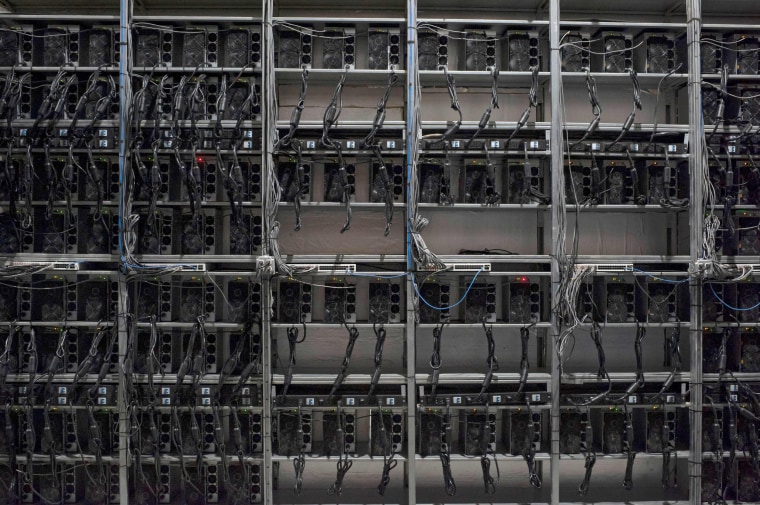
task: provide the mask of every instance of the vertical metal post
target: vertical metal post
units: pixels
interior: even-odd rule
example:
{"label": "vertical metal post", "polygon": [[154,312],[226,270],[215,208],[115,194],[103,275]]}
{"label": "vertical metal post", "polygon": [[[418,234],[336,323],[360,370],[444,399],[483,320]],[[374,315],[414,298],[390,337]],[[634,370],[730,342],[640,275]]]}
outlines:
{"label": "vertical metal post", "polygon": [[[416,504],[416,469],[415,465],[416,449],[416,412],[417,396],[415,374],[416,376],[416,331],[413,287],[411,277],[406,281],[407,300],[406,323],[406,372],[407,416],[407,457],[408,505]],[[413,198],[409,193],[411,186],[411,178],[415,176],[414,170],[416,170],[414,154],[418,140],[417,110],[420,104],[416,102],[417,91],[415,87],[417,83],[417,33],[416,28],[417,0],[407,0],[407,59],[406,120],[407,136],[406,140],[407,160],[407,203]],[[406,267],[410,277],[414,271],[410,223],[412,217],[408,205],[406,211]]]}
{"label": "vertical metal post", "polygon": [[[273,503],[272,423],[272,400],[271,396],[272,380],[271,339],[271,278],[262,274],[261,282],[262,286],[262,358],[263,466],[262,481],[263,504],[269,505]],[[264,0],[262,3],[263,63],[261,88],[263,109],[262,120],[262,146],[264,173],[264,187],[268,187],[268,177],[271,173],[272,155],[275,139],[271,136],[276,124],[270,124],[277,119],[276,112],[275,90],[268,85],[274,80],[273,42],[274,44],[272,23],[273,11],[273,0]],[[269,192],[264,191],[262,197],[263,222],[269,224],[266,216]],[[264,225],[263,236],[263,244],[268,244],[270,230]],[[269,249],[267,245],[261,248],[264,254],[269,254]]]}
{"label": "vertical metal post", "polygon": [[[703,162],[704,145],[701,100],[701,0],[686,0],[688,60],[689,142],[689,164],[691,201],[690,212],[690,266],[695,267],[701,256],[701,251],[703,228],[703,173],[707,168]],[[689,327],[690,347],[690,402],[689,421],[690,425],[689,494],[690,503],[696,505],[701,504],[702,420],[703,396],[702,378],[702,279],[698,276],[693,276],[690,281],[690,323]]]}
{"label": "vertical metal post", "polygon": [[[119,88],[120,111],[119,120],[119,212],[118,229],[120,244],[123,236],[124,201],[126,197],[125,174],[129,169],[128,162],[129,104],[128,97],[131,98],[131,64],[130,57],[132,9],[132,0],[120,0],[120,35]],[[126,383],[123,371],[123,366],[119,366],[118,380],[117,408],[119,416],[119,487],[120,503],[129,503],[128,455],[129,433],[126,393]],[[118,353],[120,365],[122,364],[127,352],[127,326],[128,298],[125,272],[120,268],[118,274],[119,278],[118,311],[115,322],[118,326]],[[120,256],[118,264],[124,259]],[[120,247],[119,254],[123,252]]]}
{"label": "vertical metal post", "polygon": [[[550,141],[552,185],[551,191],[552,247],[551,278],[552,284],[552,307],[558,306],[560,275],[558,259],[563,247],[558,243],[560,223],[560,207],[557,203],[563,198],[560,175],[563,169],[562,114],[561,92],[562,88],[559,43],[560,0],[550,0],[550,49],[551,113],[551,136]],[[561,329],[556,311],[551,312],[551,332],[552,336],[551,355],[551,447],[551,505],[558,505],[560,489],[559,455],[560,403],[560,386],[561,382],[559,357],[556,351],[556,342]]]}

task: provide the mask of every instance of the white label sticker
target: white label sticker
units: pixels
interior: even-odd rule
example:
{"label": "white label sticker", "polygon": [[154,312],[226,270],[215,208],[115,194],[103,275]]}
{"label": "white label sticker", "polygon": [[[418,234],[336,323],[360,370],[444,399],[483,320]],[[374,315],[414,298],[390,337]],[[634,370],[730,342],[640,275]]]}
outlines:
{"label": "white label sticker", "polygon": [[395,399],[396,398],[390,397],[386,399],[386,404],[389,405],[395,405]]}
{"label": "white label sticker", "polygon": [[462,403],[462,397],[457,396],[452,398],[454,399],[452,400],[453,404],[457,405]]}
{"label": "white label sticker", "polygon": [[492,403],[501,403],[501,396],[499,395],[496,395],[492,396]]}
{"label": "white label sticker", "polygon": [[315,399],[313,398],[307,398],[305,402],[307,406],[314,406],[315,404]]}
{"label": "white label sticker", "polygon": [[346,405],[352,406],[355,405],[355,398],[347,398],[346,401]]}

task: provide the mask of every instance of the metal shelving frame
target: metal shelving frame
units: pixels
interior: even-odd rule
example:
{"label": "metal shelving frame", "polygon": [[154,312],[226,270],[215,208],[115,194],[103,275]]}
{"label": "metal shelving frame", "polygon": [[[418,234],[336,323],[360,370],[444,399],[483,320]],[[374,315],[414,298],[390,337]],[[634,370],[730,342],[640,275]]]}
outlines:
{"label": "metal shelving frame", "polygon": [[[680,156],[689,160],[690,183],[689,232],[689,253],[672,256],[580,255],[577,263],[679,263],[695,268],[702,254],[704,187],[701,175],[708,169],[702,155],[704,147],[700,82],[704,77],[717,78],[714,74],[703,76],[700,70],[700,39],[702,30],[747,27],[742,24],[703,24],[703,0],[680,0],[672,2],[672,12],[686,11],[680,26],[685,27],[688,49],[688,73],[672,77],[688,90],[688,124],[660,125],[659,130],[689,136],[689,154]],[[564,146],[563,133],[566,129],[583,132],[587,124],[563,122],[560,42],[563,26],[592,27],[670,28],[675,23],[573,21],[561,19],[561,5],[564,0],[535,1],[537,9],[533,18],[511,20],[489,19],[490,23],[537,26],[548,31],[550,47],[549,70],[540,72],[542,86],[550,89],[551,118],[530,126],[532,130],[550,133],[548,150],[530,154],[536,157],[548,157],[551,161],[551,198],[554,203],[564,198],[564,189],[559,185],[558,176],[564,168]],[[689,450],[678,452],[679,458],[688,458],[689,504],[701,504],[703,441],[702,431],[703,381],[717,381],[717,375],[703,373],[702,334],[705,325],[720,327],[722,323],[703,323],[702,307],[703,283],[699,276],[691,276],[689,284],[690,305],[688,322],[659,325],[665,327],[688,325],[690,350],[688,371],[679,374],[675,381],[689,385],[688,415],[690,427]],[[404,386],[406,393],[406,452],[403,462],[407,504],[418,504],[416,438],[418,388],[430,382],[428,371],[416,368],[417,355],[416,336],[420,330],[429,330],[430,326],[415,324],[415,298],[412,282],[406,278],[406,320],[397,325],[404,333],[404,373],[383,375],[383,383]],[[537,325],[549,333],[547,349],[548,373],[532,372],[528,382],[546,384],[551,397],[549,450],[538,458],[551,476],[550,505],[558,505],[566,500],[560,500],[560,430],[561,394],[563,381],[595,382],[595,375],[590,373],[560,374],[559,358],[552,345],[561,330],[561,322],[553,310],[550,319]],[[272,335],[282,324],[273,322],[268,308],[272,306],[272,281],[265,277],[261,279],[263,299],[262,361],[263,421],[263,463],[262,488],[263,504],[275,504],[273,489],[276,463],[284,463],[284,457],[274,455],[272,446],[274,386],[282,383],[283,375],[274,372]],[[411,178],[414,165],[411,150],[419,141],[415,113],[420,104],[416,102],[417,72],[425,85],[440,80],[440,74],[432,71],[418,71],[416,62],[418,11],[418,0],[407,0],[404,4],[404,17],[396,19],[405,34],[405,69],[398,74],[403,77],[405,104],[403,121],[389,122],[388,127],[404,131],[406,146],[398,155],[405,154],[406,176]],[[261,16],[223,18],[229,22],[261,23],[264,45],[263,49],[262,82],[267,82],[267,77],[279,74],[292,83],[298,80],[298,70],[277,71],[269,55],[273,50],[267,43],[273,40],[273,22],[278,19],[325,23],[333,20],[323,17],[275,16],[275,0],[262,0]],[[549,270],[540,274],[551,277],[552,306],[557,305],[561,275],[556,257],[563,250],[557,240],[552,240],[551,254],[530,254],[500,257],[472,255],[440,255],[445,263],[486,261],[507,266],[530,264],[549,265]],[[330,263],[346,261],[405,264],[406,273],[415,271],[411,250],[412,239],[408,223],[410,216],[407,206],[404,249],[389,255],[356,254],[349,257],[327,254],[302,254],[286,257],[286,261],[294,263]],[[119,22],[122,42],[119,69],[120,104],[123,111],[131,93],[128,58],[131,41],[130,28],[134,21],[133,10],[140,0],[119,0],[119,16],[100,16],[100,18]],[[118,407],[121,439],[119,454],[120,502],[130,503],[129,489],[130,469],[128,411],[124,373],[119,373]],[[256,258],[187,256],[178,261],[234,264],[239,269],[219,275],[255,274],[255,265],[242,265]],[[266,112],[262,120],[262,174],[271,173],[275,140],[270,133],[278,124],[271,125]],[[520,212],[548,213],[553,238],[557,238],[563,217],[559,205],[520,207]],[[118,154],[121,174],[127,167],[127,114],[121,114],[118,125],[120,132]],[[482,373],[442,374],[442,384],[479,384],[482,380]],[[301,374],[293,384],[331,384],[335,374]],[[127,276],[119,271],[119,314],[128,313]],[[460,85],[483,86],[483,76],[461,71],[453,71]],[[119,317],[119,355],[123,359],[127,352],[127,325],[124,317]],[[262,86],[262,102],[265,111],[276,106],[276,90]],[[386,72],[356,71],[360,81],[377,83]],[[2,18],[34,21],[52,19],[53,15],[11,14]],[[60,257],[41,254],[18,254],[13,257],[19,260],[52,261]],[[495,383],[515,383],[519,375],[511,370],[496,375]],[[111,255],[92,255],[82,258],[87,261],[117,264],[118,260]],[[371,376],[357,373],[347,376],[345,384],[367,384]],[[188,22],[219,22],[217,17],[206,15],[181,17]],[[502,14],[484,0],[483,17],[494,18]],[[472,19],[444,18],[438,22],[461,26],[471,23]],[[630,382],[634,377],[632,373],[611,374],[614,382]],[[422,118],[424,128],[430,130],[445,129],[445,122],[427,122]],[[622,125],[618,123],[602,123],[599,132],[618,131]],[[175,16],[140,16],[143,21],[171,21]],[[647,381],[660,382],[665,381],[665,373],[647,373]],[[626,74],[614,74],[600,77],[600,82],[614,83]],[[621,212],[660,212],[659,208],[648,207],[619,210]],[[515,127],[515,121],[495,122],[495,128],[510,130]],[[59,21],[78,22],[80,15],[54,16]],[[484,212],[511,212],[518,209],[505,205]],[[512,78],[524,84],[529,81],[529,74],[516,73]],[[323,80],[332,82],[339,72],[323,71]],[[602,205],[587,212],[604,212],[615,210],[612,206]],[[735,258],[735,263],[760,263],[757,258]],[[495,328],[520,328],[520,324],[496,323]],[[583,74],[569,73],[568,81],[580,82]],[[263,229],[263,243],[268,245],[272,230]],[[649,85],[657,82],[659,76],[642,76]],[[355,20],[362,23],[373,22],[374,18],[360,17]],[[643,131],[651,129],[653,124],[636,124]],[[42,72],[58,70],[36,67],[29,70]],[[329,497],[314,497],[315,502],[327,502]],[[755,81],[757,76],[741,76],[742,80]],[[659,14],[644,13],[644,17],[665,17]],[[162,256],[150,256],[150,261],[162,261]],[[208,69],[210,75],[224,69]],[[431,209],[422,204],[423,212],[429,213]],[[266,193],[260,208],[266,208]],[[79,68],[78,73],[95,69]],[[577,460],[578,456],[569,456],[567,460]],[[170,69],[171,74],[183,69]],[[84,269],[79,274],[93,273]],[[466,150],[457,155],[468,156]],[[456,208],[469,209],[466,204]],[[355,127],[348,121],[346,128]],[[472,122],[463,127],[473,127]]]}

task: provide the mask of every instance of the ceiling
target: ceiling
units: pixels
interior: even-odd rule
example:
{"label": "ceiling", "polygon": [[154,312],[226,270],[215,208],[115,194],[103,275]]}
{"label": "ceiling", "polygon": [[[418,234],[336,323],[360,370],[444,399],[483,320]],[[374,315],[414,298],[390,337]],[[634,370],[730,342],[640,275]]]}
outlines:
{"label": "ceiling", "polygon": [[[607,0],[559,0],[564,20],[637,21],[644,17],[659,16],[663,22],[684,22],[686,0],[637,0],[633,3]],[[134,4],[134,14],[162,16],[179,15],[261,17],[263,0],[132,0]],[[60,15],[118,15],[120,0],[0,0],[0,13]],[[320,12],[329,7],[332,15],[339,11],[341,16],[358,16],[364,13],[388,14],[393,11],[394,17],[406,10],[406,0],[388,0],[380,2],[348,0],[274,0],[276,15],[286,15],[306,9]],[[747,23],[747,16],[760,16],[760,0],[702,0],[704,21],[715,23]],[[479,0],[479,5],[484,10],[531,14],[531,19],[548,19],[549,0]],[[454,14],[468,11],[468,3],[460,0],[417,0],[419,13],[433,14],[437,12]]]}

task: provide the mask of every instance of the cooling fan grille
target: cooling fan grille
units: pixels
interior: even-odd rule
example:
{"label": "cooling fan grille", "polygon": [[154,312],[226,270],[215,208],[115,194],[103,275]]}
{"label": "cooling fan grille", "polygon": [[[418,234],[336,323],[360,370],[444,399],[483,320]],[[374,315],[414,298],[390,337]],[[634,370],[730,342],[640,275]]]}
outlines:
{"label": "cooling fan grille", "polygon": [[566,72],[580,72],[583,67],[584,59],[587,53],[582,47],[584,44],[584,38],[578,34],[569,34],[565,36],[561,51],[562,61],[562,70]]}
{"label": "cooling fan grille", "polygon": [[626,71],[626,54],[625,50],[627,46],[625,37],[619,36],[608,36],[605,40],[604,46],[605,56],[605,72],[618,73],[622,73]]}
{"label": "cooling fan grille", "polygon": [[147,30],[138,32],[137,39],[135,57],[137,66],[152,67],[160,63],[159,51],[160,43],[160,32],[157,30]]}
{"label": "cooling fan grille", "polygon": [[374,70],[388,69],[388,33],[383,31],[377,31],[375,32],[370,32],[368,36],[368,68]]}
{"label": "cooling fan grille", "polygon": [[440,43],[438,34],[433,33],[419,33],[419,45],[418,58],[419,68],[422,70],[435,70],[438,68],[439,60],[439,49]]}
{"label": "cooling fan grille", "polygon": [[333,36],[323,40],[323,68],[328,69],[338,69],[342,68],[344,60],[345,40],[344,38],[340,36],[340,32],[332,32]]}
{"label": "cooling fan grille", "polygon": [[745,38],[737,43],[737,61],[738,73],[746,75],[752,75],[760,73],[760,41],[756,38]]}
{"label": "cooling fan grille", "polygon": [[530,37],[527,35],[521,35],[519,36],[511,36],[508,42],[509,52],[509,70],[514,71],[529,71],[531,64],[531,48]]}
{"label": "cooling fan grille", "polygon": [[280,33],[278,39],[279,44],[278,49],[278,57],[277,66],[283,68],[299,68],[301,61],[301,41],[298,34],[285,32],[286,33]]}
{"label": "cooling fan grille", "polygon": [[673,45],[671,41],[665,37],[650,37],[647,43],[647,54],[648,72],[653,73],[667,73],[670,69],[673,59],[672,47]]}
{"label": "cooling fan grille", "polygon": [[227,32],[225,39],[225,66],[232,67],[243,67],[248,63],[247,58],[249,43],[249,35],[247,31],[241,30],[232,30]]}
{"label": "cooling fan grille", "polygon": [[112,58],[111,32],[107,30],[101,30],[93,29],[89,35],[89,65],[94,66],[109,65],[113,63]]}
{"label": "cooling fan grille", "polygon": [[18,63],[19,45],[19,34],[12,31],[0,31],[0,45],[3,49],[0,53],[0,66],[9,67],[16,65]]}
{"label": "cooling fan grille", "polygon": [[43,61],[45,66],[59,67],[67,63],[68,45],[68,35],[66,31],[61,29],[49,29],[45,31]]}

